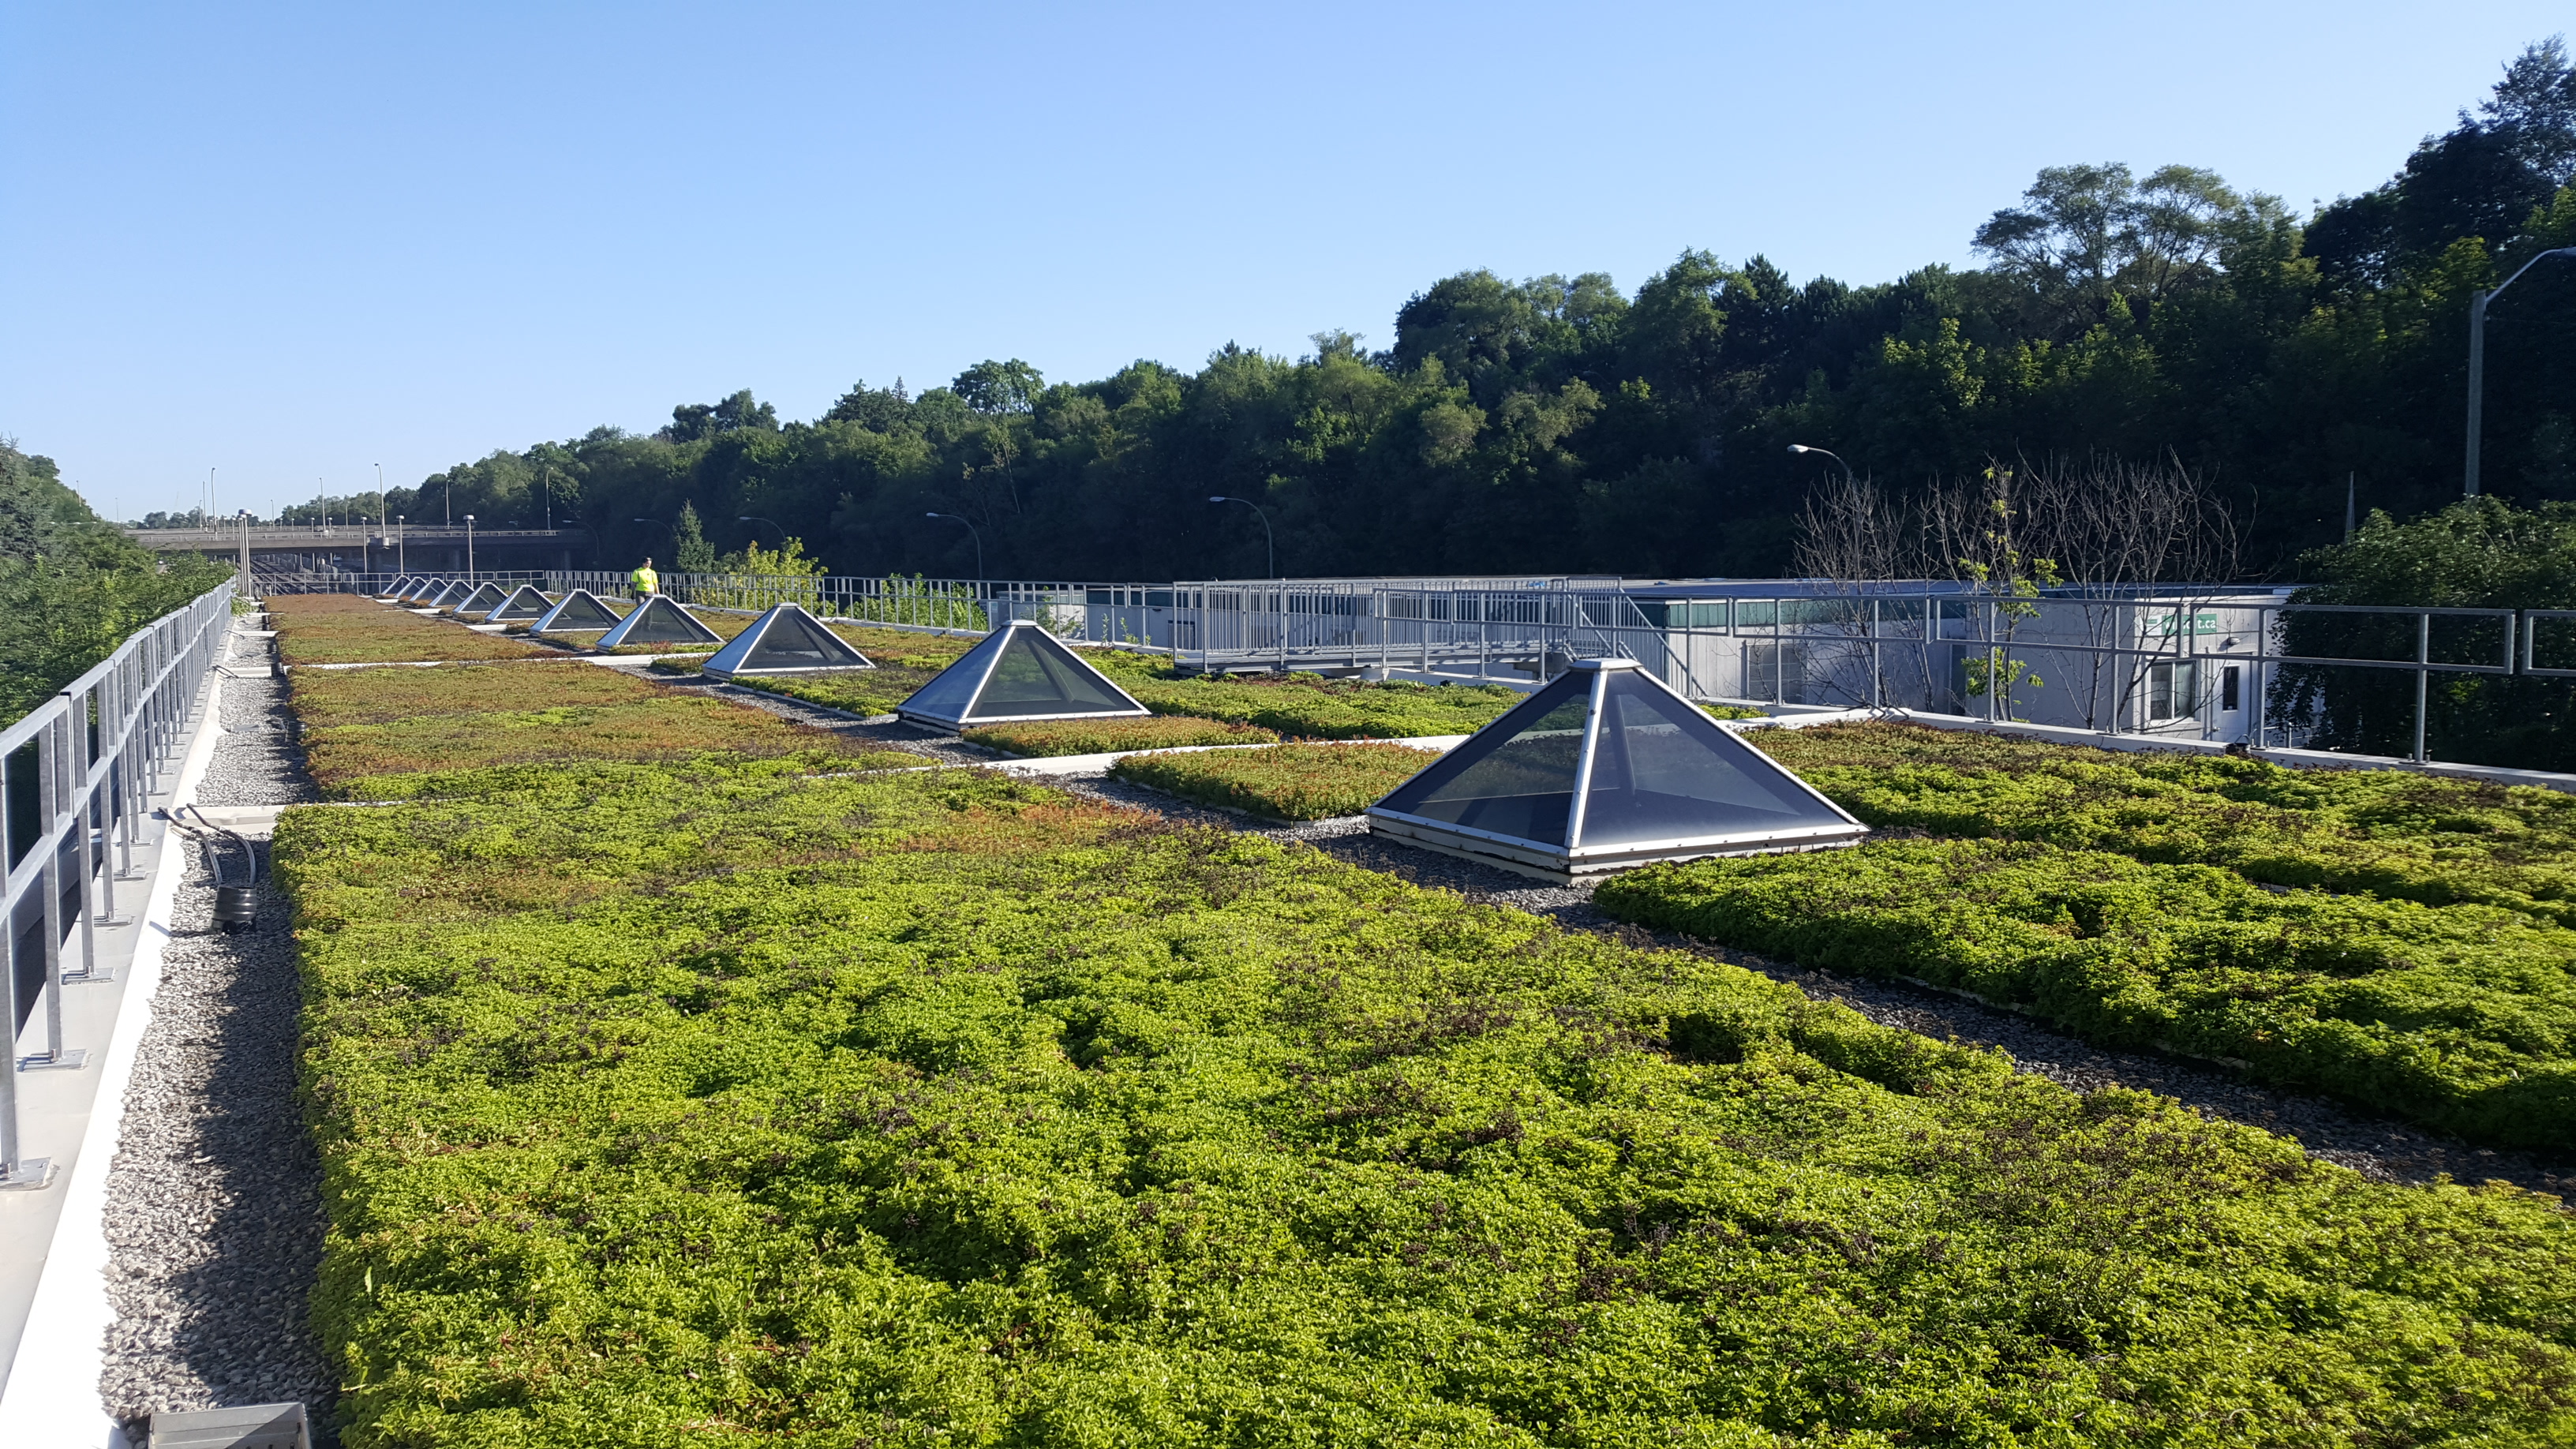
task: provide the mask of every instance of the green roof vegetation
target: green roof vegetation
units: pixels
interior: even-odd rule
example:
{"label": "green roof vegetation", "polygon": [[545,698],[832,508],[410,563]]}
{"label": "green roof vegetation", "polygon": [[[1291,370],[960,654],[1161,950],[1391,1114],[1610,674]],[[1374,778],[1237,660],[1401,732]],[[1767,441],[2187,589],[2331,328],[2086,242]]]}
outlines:
{"label": "green roof vegetation", "polygon": [[1438,758],[1434,753],[1398,744],[1358,743],[1350,744],[1288,744],[1269,749],[1128,757],[1110,768],[1114,777],[1161,790],[1192,801],[1284,820],[1313,820],[1355,814]]}
{"label": "green roof vegetation", "polygon": [[[841,1443],[2147,1444],[2416,1442],[2547,1443],[2576,1421],[2576,1217],[2516,1188],[2387,1185],[2138,1091],[2071,1092],[1987,1054],[1884,1027],[1703,955],[1650,950],[1343,864],[1306,846],[1192,829],[975,769],[854,777],[810,759],[710,753],[671,762],[522,763],[450,775],[446,798],[371,810],[292,809],[280,820],[278,873],[295,900],[307,997],[303,1078],[325,1164],[330,1236],[314,1321],[345,1372],[345,1444]],[[2106,862],[1994,840],[1906,846],[1985,862],[1998,887],[1957,953],[2012,949],[2046,891],[2147,892],[2131,914],[2210,908],[2391,929],[2364,907],[2232,888],[2222,871]],[[1763,861],[1855,930],[1868,923],[1791,868],[1897,870],[1916,857],[1866,852]]]}

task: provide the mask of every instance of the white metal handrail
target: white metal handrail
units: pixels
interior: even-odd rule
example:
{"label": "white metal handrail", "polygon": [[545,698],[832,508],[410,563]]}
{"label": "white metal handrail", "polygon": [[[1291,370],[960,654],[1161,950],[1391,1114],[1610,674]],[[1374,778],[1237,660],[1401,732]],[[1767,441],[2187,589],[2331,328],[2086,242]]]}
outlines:
{"label": "white metal handrail", "polygon": [[[129,922],[117,906],[117,882],[138,879],[134,857],[140,824],[188,738],[190,717],[228,629],[236,584],[228,581],[133,634],[105,659],[0,734],[0,796],[7,800],[0,835],[7,863],[4,910],[12,1059],[0,1068],[0,1189],[43,1187],[52,1174],[46,1162],[22,1155],[16,1077],[20,1071],[79,1068],[87,1052],[65,1042],[61,995],[66,985],[107,979],[97,968],[96,929]],[[45,1014],[44,1049],[18,1057],[15,1038],[39,1002],[25,999],[30,977]],[[66,972],[63,949],[76,930],[81,943],[79,971]]]}

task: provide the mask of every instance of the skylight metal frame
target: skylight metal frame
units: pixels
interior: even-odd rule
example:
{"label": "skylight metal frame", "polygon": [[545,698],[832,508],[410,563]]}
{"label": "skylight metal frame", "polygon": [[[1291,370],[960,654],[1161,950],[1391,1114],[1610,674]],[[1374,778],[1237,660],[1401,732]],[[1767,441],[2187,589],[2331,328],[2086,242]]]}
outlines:
{"label": "skylight metal frame", "polygon": [[[1372,832],[1420,847],[1561,882],[1653,862],[1837,848],[1855,844],[1868,834],[1868,827],[1793,772],[1774,765],[1780,777],[1838,822],[1734,831],[1591,846],[1582,845],[1611,677],[1628,672],[1669,696],[1678,707],[1706,719],[1700,707],[1632,659],[1575,660],[1569,668],[1589,672],[1583,728],[1564,834],[1565,845],[1549,843],[1389,808],[1383,802],[1410,786],[1424,771],[1391,790],[1365,812]],[[1521,710],[1518,706],[1442,758],[1465,758],[1480,737],[1497,732]],[[1711,719],[1708,725],[1759,758],[1766,759],[1725,722]],[[1517,737],[1528,724],[1514,724],[1505,739]]]}
{"label": "skylight metal frame", "polygon": [[[896,713],[909,722],[960,731],[979,726],[1064,720],[1150,717],[1152,711],[1129,695],[1117,682],[1086,662],[1034,620],[1011,620],[989,634],[977,648],[987,652],[967,697],[969,709],[953,717],[933,715],[905,708],[938,685],[949,671],[944,670],[897,707]],[[1073,662],[1103,683],[1113,695],[1128,702],[1129,708],[1004,715],[975,713],[972,707],[980,703],[1010,645],[1013,630],[1031,630],[1071,658]],[[955,669],[972,657],[972,652],[949,667]]]}

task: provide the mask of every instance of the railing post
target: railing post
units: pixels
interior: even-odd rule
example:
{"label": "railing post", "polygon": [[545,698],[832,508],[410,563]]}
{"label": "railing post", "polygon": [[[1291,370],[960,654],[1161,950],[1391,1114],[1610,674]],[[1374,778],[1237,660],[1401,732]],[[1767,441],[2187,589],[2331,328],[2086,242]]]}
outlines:
{"label": "railing post", "polygon": [[2413,759],[2418,765],[2427,761],[2427,724],[2428,702],[2430,611],[2418,613],[2418,641],[2416,679],[2416,711]]}
{"label": "railing post", "polygon": [[65,1050],[61,1002],[62,972],[61,948],[63,943],[61,856],[68,822],[60,793],[61,736],[67,710],[38,738],[43,789],[43,816],[49,827],[38,848],[43,851],[39,888],[44,892],[42,921],[44,974],[43,995],[47,1045],[44,1052],[17,1059],[17,1070],[78,1069],[86,1053]]}

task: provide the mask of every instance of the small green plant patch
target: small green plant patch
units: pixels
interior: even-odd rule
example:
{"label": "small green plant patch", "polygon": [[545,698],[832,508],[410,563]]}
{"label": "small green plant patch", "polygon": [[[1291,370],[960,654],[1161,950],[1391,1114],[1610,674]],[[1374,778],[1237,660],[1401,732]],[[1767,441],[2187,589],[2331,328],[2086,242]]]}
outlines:
{"label": "small green plant patch", "polygon": [[1852,850],[1651,867],[1603,883],[1594,903],[1619,917],[1826,969],[1924,980],[2022,1007],[2110,1046],[2163,1048],[2237,1062],[2266,1083],[2331,1095],[2492,1144],[2563,1151],[2576,1147],[2576,933],[2504,909],[2265,890],[2217,867],[2145,864],[2121,855],[1990,840],[1880,842]]}
{"label": "small green plant patch", "polygon": [[[860,649],[877,668],[801,675],[765,676],[739,681],[742,685],[867,717],[888,713],[975,644],[976,640],[836,624],[833,631]],[[702,671],[703,658],[658,659],[651,667],[657,673],[691,676]]]}
{"label": "small green plant patch", "polygon": [[379,800],[454,792],[489,767],[596,759],[640,761],[677,760],[712,752],[743,758],[794,756],[815,769],[883,768],[887,765],[853,766],[858,757],[894,753],[903,765],[921,765],[923,757],[871,749],[833,733],[794,723],[755,708],[705,696],[674,695],[623,702],[463,714],[436,713],[308,730],[304,737],[309,770],[327,798]]}
{"label": "small green plant patch", "polygon": [[325,1164],[326,1258],[313,1319],[341,1370],[346,1445],[1158,1445],[1162,1444],[1859,1445],[2548,1444],[2576,1419],[2576,1218],[2518,1190],[2387,1187],[2136,1092],[2076,1094],[1700,957],[1644,951],[1346,866],[1307,848],[1141,819],[975,770],[823,781],[746,763],[517,768],[469,801],[373,810],[292,809],[279,822],[278,873],[295,900],[307,1001],[302,1082]]}
{"label": "small green plant patch", "polygon": [[1330,739],[1407,738],[1473,733],[1527,696],[1504,686],[1425,685],[1401,681],[1357,681],[1297,673],[1255,676],[1182,676],[1151,656],[1116,650],[1094,650],[1084,655],[1157,714],[1194,716],[1262,726],[1290,738]]}
{"label": "small green plant patch", "polygon": [[478,632],[451,620],[418,615],[355,594],[278,595],[267,602],[277,633],[279,660],[290,665],[433,661],[501,660],[544,656],[552,651],[501,635]]}
{"label": "small green plant patch", "polygon": [[[945,667],[921,668],[886,659],[874,669],[791,675],[767,675],[731,682],[738,686],[786,696],[865,717],[887,714]],[[704,659],[660,659],[650,666],[654,672],[678,676],[700,675]]]}
{"label": "small green plant patch", "polygon": [[961,737],[970,742],[1021,756],[1040,757],[1199,746],[1275,744],[1279,736],[1265,728],[1190,717],[1151,716],[1096,720],[1038,721],[982,726],[965,731]]}
{"label": "small green plant patch", "polygon": [[1946,835],[2031,840],[2069,848],[2113,851],[2150,862],[2217,864],[2266,883],[2413,899],[2432,905],[2485,902],[2576,925],[2576,796],[2547,790],[2438,779],[2389,770],[2299,770],[2242,758],[2098,751],[2003,737],[1882,724],[1753,731],[1745,737],[1867,823]]}
{"label": "small green plant patch", "polygon": [[624,671],[574,661],[515,664],[502,669],[459,664],[420,669],[297,671],[291,677],[291,703],[300,723],[308,729],[347,724],[384,723],[411,717],[570,706],[619,704],[665,697],[668,691]]}
{"label": "small green plant patch", "polygon": [[1405,745],[1372,743],[1332,744],[1285,744],[1269,749],[1129,757],[1113,763],[1112,776],[1199,802],[1294,822],[1356,814],[1439,757]]}

